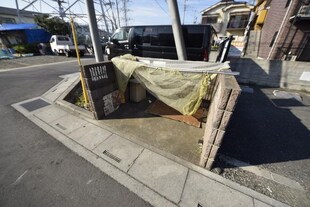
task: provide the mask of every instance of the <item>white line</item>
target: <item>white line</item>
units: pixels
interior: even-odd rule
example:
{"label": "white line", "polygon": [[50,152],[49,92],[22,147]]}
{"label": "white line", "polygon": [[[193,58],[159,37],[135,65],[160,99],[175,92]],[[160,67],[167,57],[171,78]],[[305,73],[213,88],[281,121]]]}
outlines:
{"label": "white line", "polygon": [[[5,69],[0,69],[0,73],[5,72],[13,71],[18,70],[33,68],[45,66],[47,66],[61,64],[75,62],[78,60],[71,60],[69,61],[64,61],[60,62],[50,63],[35,65],[28,66],[15,68]],[[85,60],[90,60],[93,58],[88,58],[86,59],[82,59]]]}
{"label": "white line", "polygon": [[12,185],[16,185],[19,181],[20,183],[20,181],[24,175],[29,171],[27,170],[22,174],[20,175]]}

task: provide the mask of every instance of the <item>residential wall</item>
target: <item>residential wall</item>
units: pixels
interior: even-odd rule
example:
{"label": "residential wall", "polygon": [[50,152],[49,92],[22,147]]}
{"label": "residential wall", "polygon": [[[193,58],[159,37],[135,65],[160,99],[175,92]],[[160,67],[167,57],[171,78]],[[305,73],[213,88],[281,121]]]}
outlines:
{"label": "residential wall", "polygon": [[[301,45],[305,36],[304,32],[303,32],[295,27],[290,20],[290,17],[294,16],[300,6],[300,1],[296,0],[292,0],[291,6],[285,7],[288,1],[284,0],[272,0],[268,12],[261,34],[260,45],[258,56],[259,57],[267,59],[281,59],[285,58],[289,51],[293,55],[298,55],[298,49]],[[274,43],[274,47],[272,50],[272,45],[270,45],[273,39],[274,35],[277,31],[279,32],[278,36]],[[282,22],[284,27],[281,28]]]}
{"label": "residential wall", "polygon": [[270,44],[272,40],[275,33],[276,32],[280,30],[280,27],[287,10],[285,7],[287,1],[285,0],[272,0],[266,18],[266,20],[262,29],[261,36],[260,48],[259,51],[258,56],[262,58],[267,58],[271,49]]}
{"label": "residential wall", "polygon": [[[25,17],[21,16],[22,23],[35,23],[34,19],[29,17]],[[14,20],[16,21],[14,22],[19,23],[19,20],[17,16],[8,15],[2,14],[0,14],[1,17],[10,18],[16,19]]]}
{"label": "residential wall", "polygon": [[310,92],[310,81],[300,80],[301,75],[305,72],[310,73],[310,62],[291,61],[271,60],[263,60],[247,58],[240,58],[236,59],[230,59],[231,70],[240,72],[240,75],[236,77],[239,83],[244,84],[250,84],[262,86],[273,87],[278,87],[291,89],[296,90],[302,90]]}
{"label": "residential wall", "polygon": [[301,43],[303,42],[304,34],[305,33],[298,29],[291,23],[289,18],[295,15],[297,11],[300,6],[300,2],[296,0],[293,0],[292,3],[291,8],[285,21],[284,28],[283,26],[282,31],[279,35],[278,40],[275,46],[275,48],[271,55],[270,59],[281,59],[286,53],[291,51],[292,55],[297,55],[297,53],[298,49],[293,49],[295,48],[299,48]]}

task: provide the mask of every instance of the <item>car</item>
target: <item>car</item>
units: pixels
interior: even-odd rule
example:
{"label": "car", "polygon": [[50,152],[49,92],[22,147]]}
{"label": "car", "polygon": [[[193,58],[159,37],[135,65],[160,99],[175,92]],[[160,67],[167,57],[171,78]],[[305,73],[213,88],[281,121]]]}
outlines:
{"label": "car", "polygon": [[[146,26],[140,26],[122,27],[116,30],[109,40],[106,47],[106,54],[108,55],[108,59],[112,59],[113,57],[129,53],[130,54],[143,57],[173,59],[177,59],[177,53],[171,25],[148,25]],[[211,25],[182,25],[183,34],[188,60],[207,61],[209,60],[209,54],[211,50],[211,42],[215,31]]]}
{"label": "car", "polygon": [[[56,55],[61,55],[63,54],[69,57],[75,54],[76,54],[75,46],[74,45],[70,37],[61,35],[52,35],[50,39],[50,44],[52,52]],[[84,45],[78,45],[79,52],[80,56],[84,56],[85,51],[86,49]]]}

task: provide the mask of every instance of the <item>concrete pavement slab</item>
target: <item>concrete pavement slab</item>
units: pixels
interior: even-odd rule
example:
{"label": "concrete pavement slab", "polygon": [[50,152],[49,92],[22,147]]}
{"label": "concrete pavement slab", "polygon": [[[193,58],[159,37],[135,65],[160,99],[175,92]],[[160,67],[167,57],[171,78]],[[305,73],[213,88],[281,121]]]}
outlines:
{"label": "concrete pavement slab", "polygon": [[35,116],[39,118],[45,122],[48,123],[50,123],[68,114],[68,113],[61,109],[60,109],[54,105],[50,105],[52,106],[46,107],[45,109],[38,111],[40,112],[35,113]]}
{"label": "concrete pavement slab", "polygon": [[148,186],[175,203],[178,203],[180,200],[182,192],[188,171],[189,169],[179,164],[160,155],[149,150],[145,149],[130,169],[128,173]]}
{"label": "concrete pavement slab", "polygon": [[108,137],[112,135],[112,133],[95,125],[88,123],[86,125],[70,133],[68,136],[76,141],[80,144],[87,148],[87,149],[91,150],[93,149],[108,138]]}
{"label": "concrete pavement slab", "polygon": [[202,175],[191,170],[189,172],[185,185],[184,191],[181,199],[180,206],[188,207],[189,206],[196,206],[199,204],[202,206],[222,206],[224,207],[229,206],[234,207],[232,206],[240,207],[244,206],[245,207],[249,207],[254,206],[253,202],[253,198],[237,191]]}
{"label": "concrete pavement slab", "polygon": [[143,149],[144,148],[128,140],[114,134],[113,135],[96,147],[94,150],[95,153],[104,159],[108,161],[122,170],[126,172],[127,172],[135,160],[141,153]]}
{"label": "concrete pavement slab", "polygon": [[71,132],[86,125],[87,123],[86,121],[70,114],[67,114],[67,115],[60,118],[50,123],[50,125],[59,131],[67,135]]}
{"label": "concrete pavement slab", "polygon": [[254,206],[257,207],[271,207],[271,205],[269,205],[256,199],[254,199]]}

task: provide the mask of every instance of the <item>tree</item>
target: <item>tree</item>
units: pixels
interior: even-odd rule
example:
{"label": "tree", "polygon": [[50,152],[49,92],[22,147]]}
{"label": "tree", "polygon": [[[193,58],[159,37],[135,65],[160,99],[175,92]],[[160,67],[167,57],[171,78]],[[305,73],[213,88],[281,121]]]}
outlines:
{"label": "tree", "polygon": [[44,14],[43,15],[39,15],[35,16],[34,20],[39,26],[43,28],[49,32],[54,35],[65,35],[70,34],[70,27],[69,23],[65,22],[65,21],[58,17],[50,17],[50,15]]}

